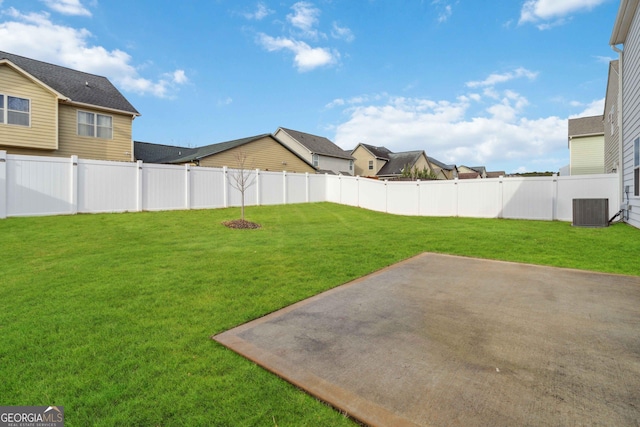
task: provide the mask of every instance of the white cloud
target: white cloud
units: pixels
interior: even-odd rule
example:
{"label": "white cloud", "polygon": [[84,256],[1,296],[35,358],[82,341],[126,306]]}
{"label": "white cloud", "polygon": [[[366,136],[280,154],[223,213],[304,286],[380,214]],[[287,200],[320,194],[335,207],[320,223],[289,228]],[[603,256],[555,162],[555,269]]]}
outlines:
{"label": "white cloud", "polygon": [[303,42],[281,37],[275,38],[262,33],[258,35],[258,41],[263,47],[269,51],[289,50],[294,53],[294,61],[298,70],[303,72],[312,70],[319,67],[335,64],[339,58],[338,52],[333,52],[326,48],[314,48]]}
{"label": "white cloud", "polygon": [[260,21],[268,16],[273,13],[273,10],[269,9],[263,2],[259,2],[256,7],[256,9],[252,12],[244,13],[243,16],[248,19]]}
{"label": "white cloud", "polygon": [[451,17],[453,12],[452,7],[449,0],[434,0],[430,3],[436,9],[438,16],[437,20],[439,23],[443,23],[447,21]]}
{"label": "white cloud", "polygon": [[355,38],[355,37],[350,29],[346,27],[341,27],[335,22],[334,22],[332,27],[331,36],[337,39],[342,39],[348,42],[352,42]]}
{"label": "white cloud", "polygon": [[90,44],[91,32],[86,29],[79,29],[53,23],[47,12],[23,14],[14,8],[9,8],[6,14],[10,19],[0,23],[0,38],[3,50],[24,56],[108,77],[116,86],[125,91],[147,94],[159,97],[171,97],[177,86],[186,83],[188,80],[183,70],[176,70],[169,73],[165,73],[156,80],[148,79],[140,76],[136,67],[131,64],[133,58],[127,53],[118,49],[109,51],[103,47]]}
{"label": "white cloud", "polygon": [[287,21],[294,27],[301,31],[301,35],[304,37],[315,40],[318,38],[319,32],[314,28],[319,22],[320,10],[308,2],[302,1],[294,4],[291,8],[293,9],[294,13],[287,15]]}
{"label": "white cloud", "polygon": [[592,116],[603,115],[604,113],[605,98],[600,98],[602,99],[595,100],[587,104],[580,103],[575,101],[571,103],[572,106],[579,107],[583,107],[583,110],[579,113],[570,116],[569,118],[573,118],[586,117]]}
{"label": "white cloud", "polygon": [[[460,96],[453,102],[441,100],[437,101],[419,98],[387,97],[378,102],[365,95],[366,103],[354,105],[345,100],[341,103],[333,101],[332,106],[344,106],[348,119],[336,127],[335,142],[343,148],[352,150],[360,141],[378,146],[383,145],[393,151],[403,151],[424,149],[428,155],[446,163],[485,165],[488,169],[508,168],[507,164],[517,164],[510,173],[523,163],[531,164],[536,159],[548,159],[548,163],[540,167],[555,169],[563,165],[566,148],[567,120],[555,116],[530,119],[524,116],[528,101],[525,97],[511,90],[496,91],[497,99],[476,93]],[[484,104],[488,104],[484,110],[477,110]],[[553,152],[559,153],[554,160]]]}
{"label": "white cloud", "polygon": [[188,82],[188,79],[186,75],[184,70],[179,69],[175,71],[171,74],[173,82],[177,84],[184,84]]}
{"label": "white cloud", "polygon": [[537,23],[541,21],[552,21],[538,25],[538,28],[542,30],[551,28],[551,27],[563,24],[568,16],[576,12],[589,11],[608,0],[526,0],[522,7],[519,24],[530,23]]}
{"label": "white cloud", "polygon": [[86,8],[82,5],[80,0],[43,0],[44,3],[51,9],[62,14],[68,15],[85,16],[91,16],[91,12]]}
{"label": "white cloud", "polygon": [[492,74],[488,76],[485,80],[479,81],[475,81],[467,82],[465,86],[473,88],[480,87],[492,87],[500,83],[504,83],[514,79],[521,78],[526,78],[530,80],[534,80],[538,74],[537,72],[533,72],[522,67],[516,69],[512,72],[508,72],[501,74]]}

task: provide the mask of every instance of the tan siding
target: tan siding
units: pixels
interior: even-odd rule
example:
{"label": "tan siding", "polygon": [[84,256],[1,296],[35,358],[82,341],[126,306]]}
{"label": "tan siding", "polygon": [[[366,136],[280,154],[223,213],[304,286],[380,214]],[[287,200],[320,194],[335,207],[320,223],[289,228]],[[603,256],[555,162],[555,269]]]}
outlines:
{"label": "tan siding", "polygon": [[303,172],[316,173],[314,169],[280,144],[271,137],[266,137],[226,151],[204,158],[200,160],[200,166],[215,167],[222,167],[226,166],[232,168],[237,166],[237,162],[236,155],[240,152],[247,154],[247,168],[274,171],[281,171],[285,170],[290,172],[305,173]]}
{"label": "tan siding", "polygon": [[600,174],[604,173],[604,136],[594,136],[592,137],[573,138],[570,142],[570,175],[596,174]]}
{"label": "tan siding", "polygon": [[432,172],[433,172],[433,169],[432,171],[426,157],[421,155],[414,165],[420,172],[424,169],[426,169]]}
{"label": "tan siding", "polygon": [[[351,154],[355,158],[354,165],[354,171],[355,175],[360,176],[367,177],[376,176],[378,171],[384,166],[385,162],[378,160],[362,146],[358,146],[356,150]],[[368,170],[368,165],[370,160],[374,160],[374,170]]]}
{"label": "tan siding", "polygon": [[[132,116],[116,114],[88,108],[79,108],[67,105],[60,105],[60,126],[59,149],[54,155],[66,157],[76,155],[81,158],[103,160],[132,161]],[[79,136],[77,130],[77,114],[79,110],[107,115],[112,117],[113,131],[112,139]]]}
{"label": "tan siding", "polygon": [[58,141],[57,136],[57,119],[58,103],[57,98],[52,92],[21,74],[8,65],[0,65],[0,94],[30,99],[31,119],[30,127],[10,125],[4,123],[0,124],[0,148],[9,152],[13,151],[13,147],[35,148],[52,150],[57,148]]}

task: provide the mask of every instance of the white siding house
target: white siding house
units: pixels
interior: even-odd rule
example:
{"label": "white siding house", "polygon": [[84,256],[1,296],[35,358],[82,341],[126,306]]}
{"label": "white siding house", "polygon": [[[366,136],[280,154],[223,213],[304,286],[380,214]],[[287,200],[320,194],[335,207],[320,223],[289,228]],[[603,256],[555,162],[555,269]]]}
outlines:
{"label": "white siding house", "polygon": [[640,19],[638,8],[639,0],[622,0],[618,12],[609,44],[619,53],[619,77],[621,84],[620,109],[621,115],[620,144],[621,148],[622,178],[622,189],[623,205],[628,202],[628,206],[625,212],[625,218],[628,223],[640,229],[640,73]]}
{"label": "white siding house", "polygon": [[335,174],[350,175],[354,175],[354,159],[351,154],[343,150],[327,138],[280,127],[274,132],[274,137],[314,166],[320,173],[329,172]]}

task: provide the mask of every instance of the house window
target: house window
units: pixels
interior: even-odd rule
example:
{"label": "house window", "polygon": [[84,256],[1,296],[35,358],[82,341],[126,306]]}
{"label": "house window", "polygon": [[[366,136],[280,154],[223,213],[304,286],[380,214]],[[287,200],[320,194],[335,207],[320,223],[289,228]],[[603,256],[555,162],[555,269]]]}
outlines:
{"label": "house window", "polygon": [[349,160],[349,171],[353,171],[354,163],[354,161],[353,160]]}
{"label": "house window", "polygon": [[317,168],[319,165],[319,159],[317,154],[313,154],[312,157],[312,162],[313,166]]}
{"label": "house window", "polygon": [[0,123],[23,126],[30,126],[30,100],[28,99],[4,95],[0,95]]}
{"label": "house window", "polygon": [[369,160],[368,164],[368,168],[369,170],[373,170],[373,160]]}
{"label": "house window", "polygon": [[78,111],[78,135],[81,136],[94,137],[106,139],[111,139],[113,130],[112,125],[112,117],[100,114]]}
{"label": "house window", "polygon": [[640,138],[636,138],[634,141],[634,196],[640,196]]}

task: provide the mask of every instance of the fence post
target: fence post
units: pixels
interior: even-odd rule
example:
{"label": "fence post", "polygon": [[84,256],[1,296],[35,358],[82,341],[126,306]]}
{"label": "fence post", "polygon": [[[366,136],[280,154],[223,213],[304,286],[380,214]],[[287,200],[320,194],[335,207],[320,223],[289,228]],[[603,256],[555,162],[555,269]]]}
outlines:
{"label": "fence post", "polygon": [[503,179],[501,175],[499,178],[500,204],[500,207],[499,214],[498,218],[504,218],[504,207],[505,209],[504,202],[504,188]]}
{"label": "fence post", "polygon": [[456,177],[454,180],[455,205],[454,214],[455,217],[458,217],[459,213],[459,193],[458,188],[459,179]]}
{"label": "fence post", "polygon": [[227,167],[223,165],[223,207],[226,208],[228,207],[228,180]]}
{"label": "fence post", "polygon": [[191,184],[190,173],[191,169],[189,164],[185,164],[185,206],[186,210],[191,209],[191,197],[190,190]]}
{"label": "fence post", "polygon": [[7,152],[3,150],[0,150],[0,219],[5,219],[7,216],[7,188],[8,184],[7,175]]}
{"label": "fence post", "polygon": [[356,183],[357,197],[356,202],[357,200],[357,207],[361,207],[360,204],[360,177],[358,176],[356,176]]}
{"label": "fence post", "polygon": [[283,204],[287,204],[287,172],[285,171],[283,171]]}
{"label": "fence post", "polygon": [[309,203],[310,199],[310,192],[309,173],[307,172],[305,172],[305,202],[308,203]]}
{"label": "fence post", "polygon": [[417,215],[420,216],[421,216],[421,202],[420,198],[421,194],[420,187],[420,179],[416,179],[417,203],[418,203],[417,210]]}
{"label": "fence post", "polygon": [[71,167],[70,176],[70,214],[77,214],[78,212],[78,156],[73,154],[70,158]]}
{"label": "fence post", "polygon": [[558,178],[556,174],[554,172],[552,180],[553,189],[552,210],[552,221],[555,221],[557,218],[558,195]]}
{"label": "fence post", "polygon": [[385,213],[388,213],[388,179],[385,179],[384,181],[384,185],[385,203]]}
{"label": "fence post", "polygon": [[255,182],[256,184],[256,205],[259,206],[260,206],[261,203],[260,198],[260,169],[256,168],[255,172],[256,174]]}
{"label": "fence post", "polygon": [[143,210],[143,163],[141,159],[136,162],[136,187],[137,185],[136,194],[136,208],[139,213]]}

